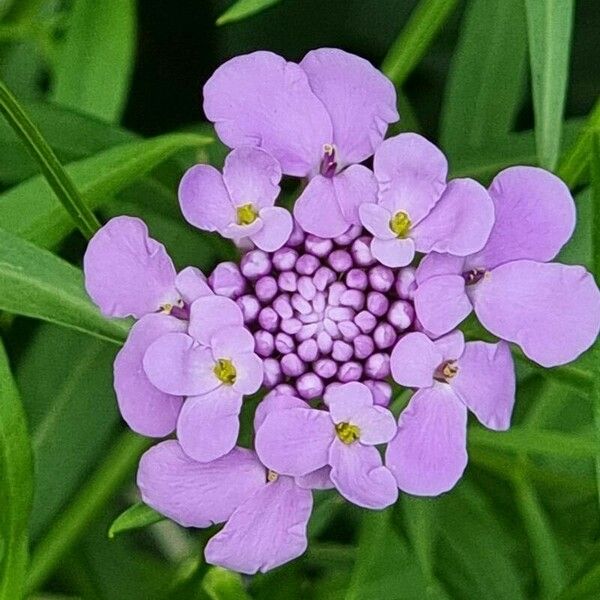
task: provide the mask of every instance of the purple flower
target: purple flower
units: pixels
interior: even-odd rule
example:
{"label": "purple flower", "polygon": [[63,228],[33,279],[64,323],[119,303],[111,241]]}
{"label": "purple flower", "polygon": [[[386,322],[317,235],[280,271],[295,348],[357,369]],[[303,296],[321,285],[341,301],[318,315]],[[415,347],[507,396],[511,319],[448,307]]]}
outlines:
{"label": "purple flower", "polygon": [[214,167],[207,165],[197,165],[189,169],[184,176],[179,187],[179,197],[182,211],[188,222],[202,230],[217,231],[223,236],[239,242],[248,237],[257,247],[267,251],[278,250],[288,239],[292,230],[292,218],[288,210],[273,206],[280,190],[281,169],[277,161],[263,149],[250,147],[241,147],[234,150],[226,157],[222,176]]}
{"label": "purple flower", "polygon": [[272,410],[257,429],[255,443],[257,453],[263,463],[278,473],[298,477],[305,476],[329,466],[331,470],[329,474],[331,481],[342,495],[355,504],[370,508],[383,508],[395,502],[397,497],[397,485],[391,473],[383,464],[375,445],[386,443],[394,436],[396,429],[393,416],[387,409],[374,405],[371,391],[364,384],[353,382],[327,389],[324,398],[329,411],[313,409],[308,406],[294,406]]}
{"label": "purple flower", "polygon": [[307,547],[306,527],[312,508],[312,493],[296,484],[293,478],[280,475],[266,469],[251,450],[235,447],[227,454],[211,462],[206,463],[196,462],[187,456],[176,441],[165,441],[146,452],[140,462],[137,480],[144,502],[185,527],[205,527],[226,522],[225,527],[208,542],[204,552],[207,562],[248,574],[270,570],[301,555]]}
{"label": "purple flower", "polygon": [[506,340],[519,344],[528,357],[544,366],[550,367],[570,362],[593,344],[600,329],[600,294],[592,276],[583,267],[549,263],[571,236],[575,221],[574,202],[566,185],[551,173],[535,167],[512,167],[501,172],[493,181],[489,191],[495,206],[496,220],[488,242],[478,253],[462,258],[432,253],[423,259],[417,271],[418,288],[414,298],[418,319],[426,329],[436,335],[450,331],[474,309],[479,320],[490,332]]}
{"label": "purple flower", "polygon": [[378,261],[389,267],[399,267],[407,265],[413,260],[415,252],[447,252],[454,255],[465,256],[481,249],[487,240],[494,222],[494,207],[485,189],[472,179],[457,179],[446,183],[447,161],[439,149],[420,135],[405,133],[386,140],[376,151],[374,161],[374,173],[379,185],[378,203],[364,203],[359,208],[360,221],[374,236],[371,245],[371,252]]}
{"label": "purple flower", "polygon": [[105,315],[115,317],[133,316],[139,318],[147,314],[159,312],[181,316],[183,306],[199,296],[213,294],[202,272],[191,266],[177,274],[172,261],[162,244],[150,237],[145,223],[136,217],[120,216],[112,219],[99,230],[89,242],[84,258],[85,287],[89,295]]}
{"label": "purple flower", "polygon": [[515,398],[515,381],[514,366],[508,345],[504,342],[493,344],[478,342],[465,343],[462,332],[456,331],[434,341],[422,333],[416,332],[406,334],[398,343],[392,352],[391,361],[392,377],[402,386],[419,388],[399,417],[397,434],[387,447],[386,464],[396,478],[400,489],[411,494],[431,496],[440,494],[452,488],[461,477],[467,463],[466,441],[467,409],[471,410],[483,425],[499,431],[508,429]]}
{"label": "purple flower", "polygon": [[191,305],[189,326],[187,332],[172,332],[157,338],[147,349],[143,358],[143,369],[149,380],[157,389],[168,394],[188,397],[183,405],[177,421],[177,436],[185,452],[191,457],[200,461],[210,461],[230,451],[236,443],[239,430],[239,416],[243,396],[252,394],[258,390],[263,380],[263,363],[254,352],[254,337],[243,326],[242,312],[234,301],[224,297],[208,296],[197,300]]}
{"label": "purple flower", "polygon": [[392,83],[364,59],[340,50],[326,48],[309,52],[298,65],[272,53],[261,51],[233,58],[217,69],[204,88],[204,112],[215,125],[219,138],[232,149],[250,145],[262,147],[279,161],[284,174],[312,178],[295,204],[294,216],[306,232],[328,238],[342,234],[350,225],[359,223],[357,208],[360,203],[375,201],[376,183],[370,170],[358,164],[372,155],[382,141],[389,123],[397,120],[396,95]]}

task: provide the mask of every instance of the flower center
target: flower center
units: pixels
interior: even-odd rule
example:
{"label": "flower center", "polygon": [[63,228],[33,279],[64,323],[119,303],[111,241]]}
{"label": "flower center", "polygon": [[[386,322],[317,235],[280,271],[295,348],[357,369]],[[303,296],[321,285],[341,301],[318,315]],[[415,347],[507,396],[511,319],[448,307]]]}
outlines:
{"label": "flower center", "polygon": [[335,147],[331,144],[325,144],[323,147],[324,155],[321,161],[320,172],[324,177],[330,178],[334,176],[336,172],[337,168],[337,164],[335,156]]}
{"label": "flower center", "polygon": [[226,385],[233,385],[235,382],[237,373],[234,365],[231,360],[222,358],[218,359],[213,370],[215,375],[219,381]]}
{"label": "flower center", "polygon": [[248,203],[237,207],[237,225],[248,225],[253,223],[258,217],[258,213],[252,204]]}
{"label": "flower center", "polygon": [[398,211],[390,220],[389,226],[393,233],[399,238],[404,238],[406,237],[411,226],[411,221],[408,214],[403,211]]}
{"label": "flower center", "polygon": [[458,371],[458,366],[457,361],[453,360],[449,360],[441,364],[436,371],[435,376],[434,374],[435,379],[448,383],[457,375]]}
{"label": "flower center", "polygon": [[338,437],[343,443],[349,445],[359,440],[360,434],[360,430],[357,426],[347,422],[343,422],[335,424],[335,430]]}
{"label": "flower center", "polygon": [[463,273],[463,277],[465,280],[466,285],[473,285],[477,283],[486,276],[487,270],[480,268],[474,269],[465,273]]}

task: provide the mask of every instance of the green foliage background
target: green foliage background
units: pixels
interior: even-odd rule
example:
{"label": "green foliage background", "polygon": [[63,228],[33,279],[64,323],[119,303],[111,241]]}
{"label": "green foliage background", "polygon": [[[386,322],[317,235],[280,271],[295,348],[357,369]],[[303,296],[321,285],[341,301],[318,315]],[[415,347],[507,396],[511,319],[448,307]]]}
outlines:
{"label": "green foliage background", "polygon": [[[261,48],[297,59],[313,47],[337,46],[362,55],[379,65],[397,86],[402,120],[392,131],[417,130],[439,143],[448,155],[453,176],[472,176],[485,183],[500,169],[511,164],[538,164],[558,173],[576,196],[579,220],[575,235],[561,256],[565,262],[583,264],[600,276],[600,128],[599,9],[597,0],[217,0],[0,0],[0,163],[0,600],[88,598],[96,600],[213,600],[600,599],[600,356],[596,347],[570,366],[542,371],[516,353],[520,388],[513,428],[507,433],[490,433],[472,422],[469,434],[470,467],[454,491],[434,500],[402,496],[397,505],[383,512],[360,511],[327,492],[317,493],[308,552],[294,563],[248,579],[204,564],[201,549],[211,532],[185,531],[138,504],[133,478],[137,460],[149,442],[127,431],[119,419],[112,387],[112,362],[130,324],[105,321],[83,293],[80,265],[86,238],[111,215],[129,214],[142,216],[181,267],[192,263],[206,270],[234,253],[227,243],[189,228],[178,213],[175,187],[184,170],[196,161],[219,165],[224,155],[201,111],[200,86],[218,65],[231,56]],[[477,336],[477,325],[469,322],[466,332]]]}

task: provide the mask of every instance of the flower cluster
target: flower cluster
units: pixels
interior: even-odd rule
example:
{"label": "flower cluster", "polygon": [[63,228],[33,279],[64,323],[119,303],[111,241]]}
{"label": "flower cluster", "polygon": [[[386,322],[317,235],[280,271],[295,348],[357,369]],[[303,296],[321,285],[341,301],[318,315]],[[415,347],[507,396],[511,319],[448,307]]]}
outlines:
{"label": "flower cluster", "polygon": [[[185,527],[226,524],[206,545],[207,561],[246,573],[269,570],[300,555],[306,548],[306,526],[312,509],[312,490],[334,488],[351,503],[377,510],[395,503],[399,490],[416,495],[437,495],[454,487],[467,465],[466,438],[468,410],[489,429],[504,430],[510,426],[516,381],[509,342],[517,344],[531,360],[548,367],[572,361],[595,341],[600,327],[600,294],[591,275],[581,267],[550,262],[569,239],[575,224],[575,205],[567,187],[555,175],[534,167],[512,167],[498,174],[488,190],[472,179],[447,180],[448,162],[440,150],[420,135],[405,133],[383,140],[388,124],[398,119],[394,86],[366,61],[338,49],[313,50],[297,65],[265,51],[230,59],[215,72],[204,88],[204,110],[222,141],[232,149],[221,171],[209,165],[195,165],[183,177],[179,191],[182,214],[191,225],[232,239],[243,251],[239,263],[219,263],[208,278],[192,265],[177,273],[164,247],[152,238],[142,220],[125,216],[112,219],[91,240],[84,259],[87,292],[107,316],[137,318],[114,365],[114,384],[122,417],[135,432],[155,438],[175,436],[152,447],[140,461],[138,483],[144,502]],[[243,399],[263,389],[268,393],[257,403],[253,421],[253,449],[238,446]],[[292,213],[276,205],[283,174],[304,181]],[[457,327],[472,311],[498,342],[468,341]],[[394,385],[416,390],[404,409],[392,400]]]}

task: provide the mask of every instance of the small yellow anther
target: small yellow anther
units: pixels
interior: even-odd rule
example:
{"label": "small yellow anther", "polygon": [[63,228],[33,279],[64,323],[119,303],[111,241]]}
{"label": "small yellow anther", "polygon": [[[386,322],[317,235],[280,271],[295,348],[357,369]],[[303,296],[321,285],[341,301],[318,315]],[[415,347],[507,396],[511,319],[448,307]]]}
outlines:
{"label": "small yellow anther", "polygon": [[399,238],[405,238],[410,230],[411,225],[411,221],[407,213],[403,211],[400,211],[393,215],[393,216],[390,220],[389,226],[393,233]]}
{"label": "small yellow anther", "polygon": [[343,443],[349,445],[353,443],[359,439],[360,435],[360,429],[355,425],[353,425],[347,422],[343,422],[335,424],[335,430],[338,437]]}
{"label": "small yellow anther", "polygon": [[447,381],[455,377],[458,372],[458,366],[456,361],[449,361],[443,365],[441,372],[443,376]]}
{"label": "small yellow anther", "polygon": [[275,482],[279,478],[279,474],[274,471],[269,469],[267,472],[267,482]]}
{"label": "small yellow anther", "polygon": [[238,225],[248,225],[253,223],[258,217],[258,213],[252,204],[248,203],[237,207],[237,213],[236,211]]}
{"label": "small yellow anther", "polygon": [[234,365],[231,360],[222,358],[218,359],[213,370],[217,378],[221,382],[226,385],[233,385],[235,382],[237,373]]}

